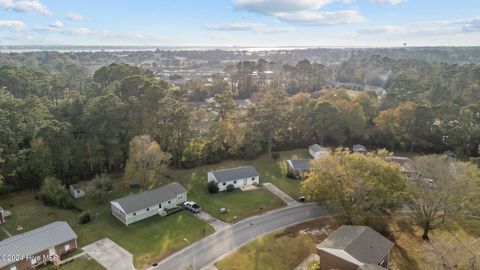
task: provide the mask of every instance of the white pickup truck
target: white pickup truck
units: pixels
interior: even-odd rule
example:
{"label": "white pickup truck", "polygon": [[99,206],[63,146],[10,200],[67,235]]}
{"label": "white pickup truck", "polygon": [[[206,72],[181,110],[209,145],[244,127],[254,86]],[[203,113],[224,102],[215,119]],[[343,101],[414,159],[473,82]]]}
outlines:
{"label": "white pickup truck", "polygon": [[198,206],[195,202],[191,201],[188,201],[184,203],[184,208],[194,213],[199,213],[201,210],[200,206]]}

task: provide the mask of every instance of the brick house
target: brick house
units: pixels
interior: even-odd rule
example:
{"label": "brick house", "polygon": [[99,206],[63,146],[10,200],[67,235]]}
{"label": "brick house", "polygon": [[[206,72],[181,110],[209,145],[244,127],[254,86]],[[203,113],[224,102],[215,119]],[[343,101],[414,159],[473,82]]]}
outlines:
{"label": "brick house", "polygon": [[351,226],[343,225],[317,246],[318,253],[320,257],[320,265],[322,270],[338,269],[339,270],[388,270],[389,256],[391,250],[395,244],[371,228],[366,226]]}
{"label": "brick house", "polygon": [[0,241],[0,253],[3,257],[0,261],[0,270],[25,270],[34,268],[42,264],[50,261],[55,257],[60,256],[77,248],[77,236],[67,222],[58,221],[18,235],[13,236],[4,240]]}

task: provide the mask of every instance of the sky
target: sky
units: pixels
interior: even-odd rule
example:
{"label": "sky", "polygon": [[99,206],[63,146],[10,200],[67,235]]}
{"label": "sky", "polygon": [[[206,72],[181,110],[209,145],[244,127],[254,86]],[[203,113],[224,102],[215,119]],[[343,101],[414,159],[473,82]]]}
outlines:
{"label": "sky", "polygon": [[129,46],[239,46],[266,47],[289,46],[336,47],[396,47],[406,45],[411,46],[480,46],[480,0],[95,0],[0,0],[0,45],[106,45]]}

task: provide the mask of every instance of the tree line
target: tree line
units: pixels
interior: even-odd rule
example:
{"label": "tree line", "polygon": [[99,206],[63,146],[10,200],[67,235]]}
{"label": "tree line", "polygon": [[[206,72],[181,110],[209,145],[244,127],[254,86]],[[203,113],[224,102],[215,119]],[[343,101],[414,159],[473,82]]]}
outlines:
{"label": "tree line", "polygon": [[[480,105],[479,99],[473,99],[478,93],[479,67],[475,65],[420,64],[436,70],[426,73],[415,72],[419,67],[403,60],[380,59],[372,56],[382,65],[386,62],[398,66],[392,73],[387,96],[379,98],[372,92],[350,92],[329,87],[328,82],[340,73],[333,68],[304,60],[292,66],[263,61],[237,64],[226,69],[233,79],[231,84],[222,83],[215,91],[206,93],[206,97],[213,96],[213,102],[200,106],[192,96],[196,89],[194,83],[178,88],[156,79],[153,73],[128,64],[113,64],[99,69],[91,76],[85,76],[76,69],[62,72],[7,66],[0,68],[0,174],[4,180],[2,193],[29,188],[37,188],[47,176],[54,176],[68,184],[104,173],[124,172],[130,143],[135,136],[150,135],[160,148],[171,156],[170,166],[185,168],[214,163],[229,158],[253,158],[263,152],[268,153],[318,143],[330,146],[348,146],[355,143],[383,146],[393,150],[404,150],[434,152],[453,150],[460,155],[471,156],[478,154]],[[276,76],[262,81],[262,70],[281,70]],[[253,104],[239,109],[234,99],[250,98]],[[429,78],[440,80],[425,86]],[[251,75],[254,70],[257,75],[253,80]]]}

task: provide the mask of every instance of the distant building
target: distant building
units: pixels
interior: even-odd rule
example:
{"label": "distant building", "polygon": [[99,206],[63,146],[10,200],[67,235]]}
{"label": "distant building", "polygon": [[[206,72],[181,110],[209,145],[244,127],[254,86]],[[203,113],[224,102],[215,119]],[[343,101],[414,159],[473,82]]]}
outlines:
{"label": "distant building", "polygon": [[329,270],[333,269],[344,270],[388,270],[390,250],[394,247],[394,243],[389,240],[371,228],[366,226],[351,226],[343,225],[317,246],[317,248],[320,258],[322,270]]}
{"label": "distant building", "polygon": [[70,185],[69,188],[71,195],[75,198],[79,198],[85,196],[85,191],[87,187],[89,182],[87,181],[80,181],[80,182]]}
{"label": "distant building", "polygon": [[77,236],[67,222],[57,221],[30,231],[8,238],[0,242],[0,255],[11,255],[0,258],[0,270],[17,270],[30,269],[52,260],[56,257],[72,251],[77,248]]}
{"label": "distant building", "polygon": [[302,178],[304,174],[310,171],[310,164],[311,160],[309,159],[304,159],[300,160],[287,160],[287,170],[298,178]]}
{"label": "distant building", "polygon": [[388,162],[397,163],[400,167],[400,171],[405,175],[407,179],[414,179],[418,176],[418,172],[414,163],[411,159],[407,157],[395,156],[389,156],[384,158]]}
{"label": "distant building", "polygon": [[315,144],[313,145],[309,146],[309,154],[315,159],[322,157],[329,156],[330,154],[330,152],[328,148]]}
{"label": "distant building", "polygon": [[352,148],[353,152],[363,153],[367,153],[367,148],[364,146],[360,144],[354,144]]}
{"label": "distant building", "polygon": [[160,187],[156,189],[135,194],[111,201],[111,210],[113,215],[123,223],[128,226],[130,224],[158,214],[162,215],[166,215],[166,211],[177,207],[187,201],[187,191],[181,184],[174,182]]}
{"label": "distant building", "polygon": [[207,172],[208,182],[215,182],[218,186],[220,191],[225,191],[228,185],[232,185],[236,188],[243,187],[249,185],[258,185],[260,176],[257,170],[252,166],[245,166],[241,167],[219,170]]}

